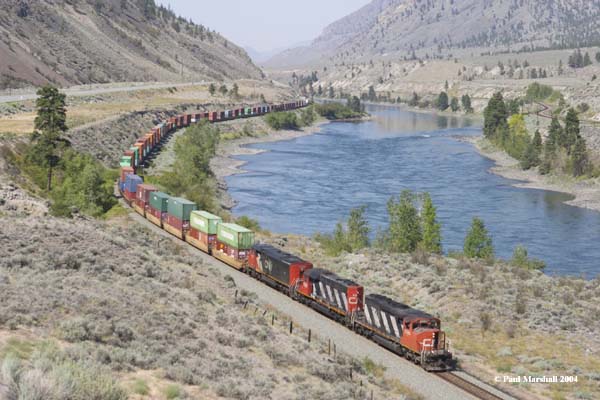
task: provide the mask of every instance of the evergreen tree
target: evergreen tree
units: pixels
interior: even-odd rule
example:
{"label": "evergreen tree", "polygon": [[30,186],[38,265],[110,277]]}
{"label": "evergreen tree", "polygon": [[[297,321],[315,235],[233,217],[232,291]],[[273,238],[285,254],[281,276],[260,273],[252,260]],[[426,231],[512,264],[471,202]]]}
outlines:
{"label": "evergreen tree", "polygon": [[348,222],[347,242],[352,251],[356,251],[369,246],[369,241],[368,236],[370,229],[364,215],[366,210],[366,206],[360,206],[362,207],[355,208],[350,211]]}
{"label": "evergreen tree", "polygon": [[422,234],[420,220],[417,209],[414,204],[414,196],[409,190],[404,190],[397,201],[392,197],[388,202],[387,206],[389,218],[389,228],[388,232],[389,236],[388,241],[389,250],[395,252],[411,252],[415,250],[418,244],[422,239]]}
{"label": "evergreen tree", "polygon": [[37,94],[36,107],[37,115],[34,121],[34,131],[32,135],[32,144],[26,156],[29,161],[47,170],[47,180],[46,187],[48,191],[52,190],[52,176],[54,168],[58,166],[63,152],[70,143],[61,137],[67,131],[66,120],[66,98],[65,94],[59,92],[57,88],[47,85],[38,90]]}
{"label": "evergreen tree", "polygon": [[333,235],[333,240],[334,248],[337,255],[344,251],[351,252],[351,249],[347,242],[346,238],[346,234],[344,230],[341,222],[337,222]]}
{"label": "evergreen tree", "polygon": [[464,111],[468,113],[472,113],[473,111],[473,109],[471,103],[471,99],[469,95],[467,94],[466,94],[461,97],[461,99],[462,107]]}
{"label": "evergreen tree", "polygon": [[442,253],[441,235],[441,226],[437,220],[436,208],[433,204],[431,197],[428,192],[423,194],[423,208],[421,216],[423,236],[422,243],[424,248],[431,253],[440,254]]}
{"label": "evergreen tree", "polygon": [[224,84],[219,87],[219,92],[223,95],[227,95],[228,91],[227,87]]}
{"label": "evergreen tree", "polygon": [[536,129],[532,142],[535,152],[538,158],[541,155],[542,151],[542,138],[539,129]]}
{"label": "evergreen tree", "polygon": [[477,217],[474,216],[471,227],[464,241],[464,253],[467,257],[474,258],[488,259],[493,258],[494,254],[492,239],[488,233],[483,221]]}
{"label": "evergreen tree", "polygon": [[560,61],[559,59],[558,70],[558,75],[562,75],[564,71],[562,59]]}
{"label": "evergreen tree", "polygon": [[368,100],[372,102],[376,101],[377,99],[377,95],[373,86],[371,84],[368,89]]}
{"label": "evergreen tree", "polygon": [[415,107],[418,105],[419,101],[419,97],[416,92],[413,92],[412,96],[408,103],[410,107]]}
{"label": "evergreen tree", "polygon": [[560,123],[557,116],[553,114],[548,133],[548,136],[546,140],[546,146],[552,146],[554,149],[554,146],[564,146],[564,133],[563,128]]}
{"label": "evergreen tree", "polygon": [[588,66],[592,64],[592,62],[591,60],[588,52],[586,52],[583,59],[583,67],[584,67]]}
{"label": "evergreen tree", "polygon": [[232,88],[230,92],[230,95],[235,98],[239,97],[239,88],[237,84],[238,83],[234,83]]}
{"label": "evergreen tree", "polygon": [[449,106],[448,96],[446,92],[440,92],[436,104],[437,102],[437,108],[442,111],[446,110]]}
{"label": "evergreen tree", "polygon": [[573,174],[576,178],[583,175],[587,172],[588,164],[588,159],[586,145],[585,141],[582,137],[578,137],[575,142],[572,153],[571,158],[572,168]]}
{"label": "evergreen tree", "polygon": [[323,90],[322,85],[319,84],[317,91],[318,96],[322,96],[323,94]]}
{"label": "evergreen tree", "polygon": [[484,126],[483,131],[486,138],[493,139],[496,137],[499,130],[503,130],[507,128],[507,121],[508,113],[501,92],[496,92],[489,101],[487,106],[484,110]]}
{"label": "evergreen tree", "polygon": [[452,97],[450,104],[450,107],[453,112],[455,112],[459,110],[459,102],[457,98],[456,97]]}
{"label": "evergreen tree", "polygon": [[565,120],[564,139],[564,146],[567,150],[570,153],[577,140],[580,136],[580,132],[579,119],[576,111],[571,107],[567,112]]}
{"label": "evergreen tree", "polygon": [[212,95],[214,95],[216,91],[216,88],[214,84],[212,82],[209,86],[209,93]]}
{"label": "evergreen tree", "polygon": [[329,86],[328,91],[328,97],[332,99],[335,97],[334,88],[331,86]]}

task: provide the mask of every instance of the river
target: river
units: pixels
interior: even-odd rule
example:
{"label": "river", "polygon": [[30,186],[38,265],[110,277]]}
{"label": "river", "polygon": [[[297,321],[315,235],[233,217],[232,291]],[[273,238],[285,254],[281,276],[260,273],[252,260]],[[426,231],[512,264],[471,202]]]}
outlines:
{"label": "river", "polygon": [[374,233],[387,225],[386,201],[406,189],[431,193],[442,228],[444,252],[461,249],[473,215],[482,218],[492,236],[497,256],[508,259],[516,245],[523,244],[531,256],[545,260],[548,274],[595,277],[600,271],[600,213],[563,204],[571,196],[561,193],[512,187],[514,182],[490,173],[493,162],[479,154],[471,144],[461,141],[456,137],[481,134],[481,121],[477,119],[441,116],[382,106],[369,106],[368,110],[375,118],[371,121],[360,123],[335,122],[324,125],[320,133],[287,141],[256,144],[250,147],[269,150],[260,154],[238,157],[247,162],[242,168],[249,172],[227,177],[230,195],[239,203],[233,210],[235,215],[246,215],[258,219],[262,227],[274,232],[311,235],[317,232],[331,232],[337,221],[346,218],[351,208],[366,204],[368,220]]}

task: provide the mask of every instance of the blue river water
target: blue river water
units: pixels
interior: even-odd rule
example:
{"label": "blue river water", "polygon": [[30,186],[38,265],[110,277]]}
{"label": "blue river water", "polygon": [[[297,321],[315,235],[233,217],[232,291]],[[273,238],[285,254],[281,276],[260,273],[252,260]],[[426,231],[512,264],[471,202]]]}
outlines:
{"label": "blue river water", "polygon": [[320,133],[286,141],[250,145],[268,152],[238,158],[247,161],[243,168],[249,172],[226,178],[230,194],[239,204],[233,209],[234,215],[246,215],[258,219],[262,227],[274,232],[311,235],[317,232],[331,232],[338,221],[346,218],[351,208],[366,204],[368,219],[373,232],[387,225],[386,201],[404,189],[431,194],[442,228],[444,251],[460,250],[473,215],[482,218],[492,236],[497,256],[509,259],[516,245],[523,244],[532,256],[544,260],[547,265],[546,272],[553,275],[574,275],[592,278],[600,274],[600,213],[563,204],[570,196],[556,192],[516,188],[512,186],[514,182],[490,173],[493,162],[479,154],[471,144],[461,141],[456,137],[481,134],[481,121],[465,118],[413,112],[391,107],[371,106],[368,110],[375,120],[361,123],[334,122],[324,125]]}

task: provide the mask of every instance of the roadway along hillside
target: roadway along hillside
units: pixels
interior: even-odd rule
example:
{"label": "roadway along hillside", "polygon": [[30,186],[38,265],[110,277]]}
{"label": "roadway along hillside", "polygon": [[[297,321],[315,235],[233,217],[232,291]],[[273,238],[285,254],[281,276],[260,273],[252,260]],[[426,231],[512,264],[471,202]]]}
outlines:
{"label": "roadway along hillside", "polygon": [[[363,337],[358,335],[307,307],[292,300],[288,297],[242,273],[224,264],[203,252],[188,245],[189,251],[198,256],[206,263],[217,268],[220,272],[232,276],[238,288],[254,292],[262,302],[269,304],[281,312],[290,316],[297,323],[306,329],[310,329],[323,338],[330,338],[343,351],[355,357],[362,358],[367,357],[386,367],[386,376],[399,380],[403,384],[423,395],[427,399],[438,400],[462,400],[475,398],[458,388],[438,378],[434,375],[395,355]],[[178,242],[180,241],[136,213],[131,212],[130,217],[139,223],[149,228],[154,232]]]}
{"label": "roadway along hillside", "polygon": [[[70,96],[88,96],[118,92],[125,92],[149,89],[162,89],[172,87],[181,87],[205,84],[207,82],[201,81],[197,82],[191,83],[161,83],[139,84],[132,83],[125,86],[118,86],[112,85],[96,87],[83,85],[62,90],[62,92]],[[35,91],[31,91],[29,90],[21,92],[15,89],[14,94],[6,95],[0,95],[0,103],[3,103],[36,99],[37,95]]]}

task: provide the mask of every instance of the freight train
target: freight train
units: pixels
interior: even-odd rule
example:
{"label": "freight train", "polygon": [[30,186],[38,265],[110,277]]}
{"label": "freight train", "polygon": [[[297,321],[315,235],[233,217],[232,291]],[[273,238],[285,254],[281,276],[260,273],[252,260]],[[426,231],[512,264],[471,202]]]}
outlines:
{"label": "freight train", "polygon": [[308,102],[303,101],[274,105],[266,105],[230,110],[176,116],[158,125],[127,151],[121,160],[121,173],[118,185],[124,200],[138,213],[154,224],[180,239],[238,270],[248,274],[375,342],[391,351],[412,361],[429,371],[447,371],[454,367],[453,359],[439,318],[378,294],[366,294],[362,285],[324,269],[314,268],[313,264],[268,244],[255,243],[254,232],[239,225],[224,222],[220,217],[198,209],[196,204],[185,199],[171,196],[146,183],[134,172],[166,134],[204,119],[213,122],[264,114],[268,112],[290,110],[306,106]]}

